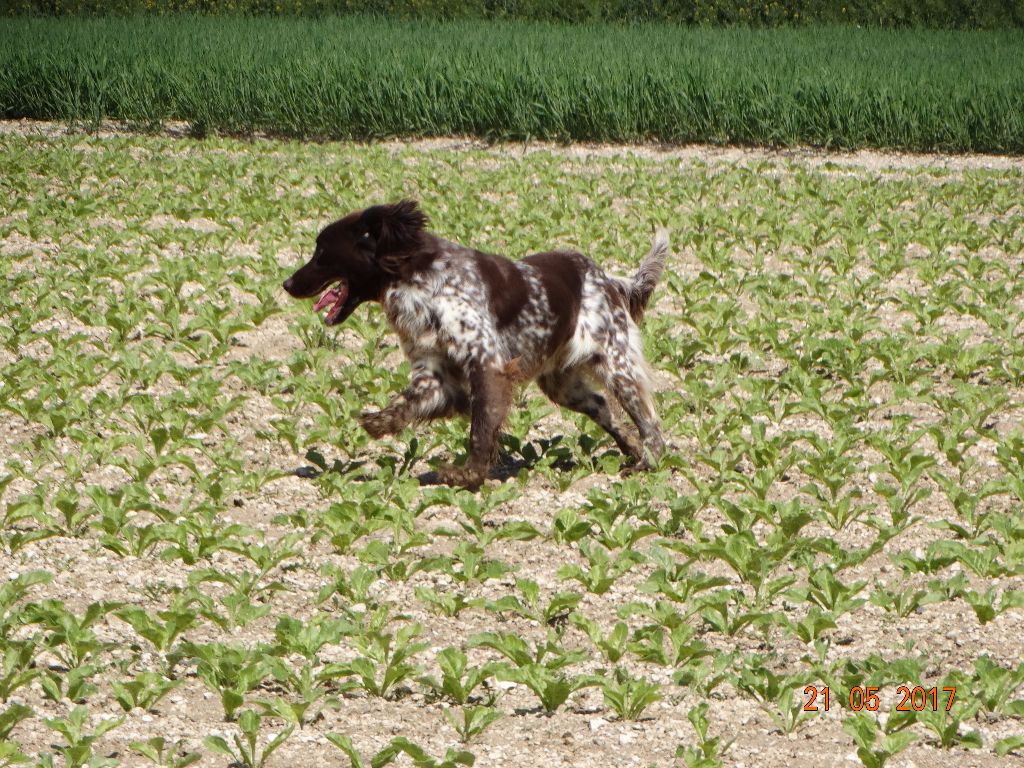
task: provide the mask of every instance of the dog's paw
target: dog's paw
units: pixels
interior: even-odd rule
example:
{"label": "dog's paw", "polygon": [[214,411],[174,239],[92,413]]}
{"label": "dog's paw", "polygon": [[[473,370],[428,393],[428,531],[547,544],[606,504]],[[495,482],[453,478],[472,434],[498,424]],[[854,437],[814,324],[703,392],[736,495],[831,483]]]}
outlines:
{"label": "dog's paw", "polygon": [[630,458],[620,470],[621,477],[628,477],[632,475],[651,471],[655,469],[655,466],[646,455],[643,458],[637,459]]}
{"label": "dog's paw", "polygon": [[652,471],[656,469],[664,452],[664,443],[659,438],[646,447],[629,456],[626,463],[619,473],[624,477],[639,473]]}
{"label": "dog's paw", "polygon": [[472,466],[461,466],[446,464],[438,468],[437,473],[441,482],[452,487],[461,487],[471,491],[477,491],[486,479],[486,469]]}
{"label": "dog's paw", "polygon": [[627,477],[637,474],[646,472],[651,470],[652,466],[645,460],[633,463],[629,463],[622,467],[620,471],[620,476]]}
{"label": "dog's paw", "polygon": [[384,436],[388,434],[392,434],[400,430],[402,425],[396,424],[393,416],[386,411],[366,411],[361,414],[358,420],[360,424],[370,436],[376,439]]}

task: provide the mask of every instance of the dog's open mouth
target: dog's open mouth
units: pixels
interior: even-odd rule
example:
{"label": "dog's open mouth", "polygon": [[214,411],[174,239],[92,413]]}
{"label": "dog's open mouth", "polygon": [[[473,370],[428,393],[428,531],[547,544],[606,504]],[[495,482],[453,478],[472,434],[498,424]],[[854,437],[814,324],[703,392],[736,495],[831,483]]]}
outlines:
{"label": "dog's open mouth", "polygon": [[314,306],[313,311],[318,313],[328,306],[328,310],[325,314],[323,320],[326,325],[334,325],[341,321],[347,313],[344,313],[349,295],[349,289],[346,281],[339,281],[324,292]]}

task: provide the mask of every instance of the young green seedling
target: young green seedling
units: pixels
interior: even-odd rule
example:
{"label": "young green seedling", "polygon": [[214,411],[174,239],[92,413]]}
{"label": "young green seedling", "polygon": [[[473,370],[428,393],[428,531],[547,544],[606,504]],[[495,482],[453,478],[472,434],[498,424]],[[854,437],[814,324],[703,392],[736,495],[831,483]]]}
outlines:
{"label": "young green seedling", "polygon": [[660,692],[661,686],[641,677],[633,678],[623,668],[616,668],[611,677],[603,676],[601,684],[605,704],[611,708],[622,720],[638,720],[646,709],[655,702],[663,698]]}
{"label": "young green seedling", "polygon": [[93,745],[106,734],[123,723],[124,718],[100,720],[93,731],[89,732],[86,727],[89,716],[86,706],[75,706],[65,718],[47,718],[43,721],[46,726],[62,736],[65,744],[57,748],[69,768],[80,768],[85,765],[91,768],[99,768],[103,766],[114,765],[116,761],[98,757],[93,755]]}
{"label": "young green seedling", "polygon": [[238,718],[238,727],[240,734],[232,734],[233,745],[228,743],[224,737],[217,735],[206,736],[203,743],[209,748],[232,759],[232,762],[245,768],[262,768],[270,757],[286,740],[294,730],[294,725],[289,725],[282,731],[272,734],[260,744],[260,731],[263,724],[262,717],[253,710],[246,710]]}
{"label": "young green seedling", "polygon": [[709,706],[707,702],[703,702],[689,710],[687,716],[696,733],[698,743],[694,746],[679,746],[676,751],[676,757],[682,759],[687,768],[720,768],[723,764],[721,756],[725,754],[733,742],[731,741],[723,743],[720,736],[709,737],[709,721],[707,717]]}
{"label": "young green seedling", "polygon": [[[446,698],[461,706],[467,706],[474,691],[482,685],[486,679],[493,676],[499,667],[493,662],[474,667],[468,665],[468,660],[465,654],[454,648],[445,648],[437,654],[437,662],[442,674],[440,681],[431,676],[418,677],[418,682],[428,687],[435,696]],[[493,692],[486,697],[489,703],[493,703]]]}
{"label": "young green seedling", "polygon": [[460,739],[463,743],[468,743],[474,738],[482,733],[491,725],[504,716],[500,711],[488,706],[463,706],[460,711],[461,719],[455,717],[450,709],[445,709],[444,713],[446,718],[459,735]]}
{"label": "young green seedling", "polygon": [[144,741],[133,741],[128,744],[130,749],[146,758],[160,768],[186,768],[202,759],[200,752],[187,751],[184,738],[171,743],[163,737],[157,736]]}
{"label": "young green seedling", "polygon": [[394,695],[401,684],[415,676],[420,668],[411,661],[430,646],[427,642],[412,642],[423,630],[419,624],[402,626],[394,635],[381,631],[371,631],[362,636],[356,635],[351,640],[353,647],[363,655],[346,665],[349,673],[357,676],[364,690],[371,695],[386,698]]}

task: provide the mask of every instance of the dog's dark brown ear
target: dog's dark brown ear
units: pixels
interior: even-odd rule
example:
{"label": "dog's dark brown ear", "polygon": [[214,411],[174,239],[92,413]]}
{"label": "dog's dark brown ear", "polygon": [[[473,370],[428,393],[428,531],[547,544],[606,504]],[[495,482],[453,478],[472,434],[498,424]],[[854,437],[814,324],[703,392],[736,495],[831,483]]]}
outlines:
{"label": "dog's dark brown ear", "polygon": [[397,272],[404,257],[417,250],[422,244],[424,229],[427,223],[427,216],[420,210],[416,201],[410,200],[403,200],[397,203],[374,206],[364,211],[361,219],[374,243],[378,261],[384,270]]}

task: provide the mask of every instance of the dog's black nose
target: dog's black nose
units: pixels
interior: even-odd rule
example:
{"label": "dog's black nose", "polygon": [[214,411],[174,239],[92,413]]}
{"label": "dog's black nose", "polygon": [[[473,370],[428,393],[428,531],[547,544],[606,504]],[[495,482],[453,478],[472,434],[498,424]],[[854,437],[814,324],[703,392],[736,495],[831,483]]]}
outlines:
{"label": "dog's black nose", "polygon": [[283,287],[287,292],[291,293],[293,289],[293,281],[291,277],[290,277],[283,282]]}

